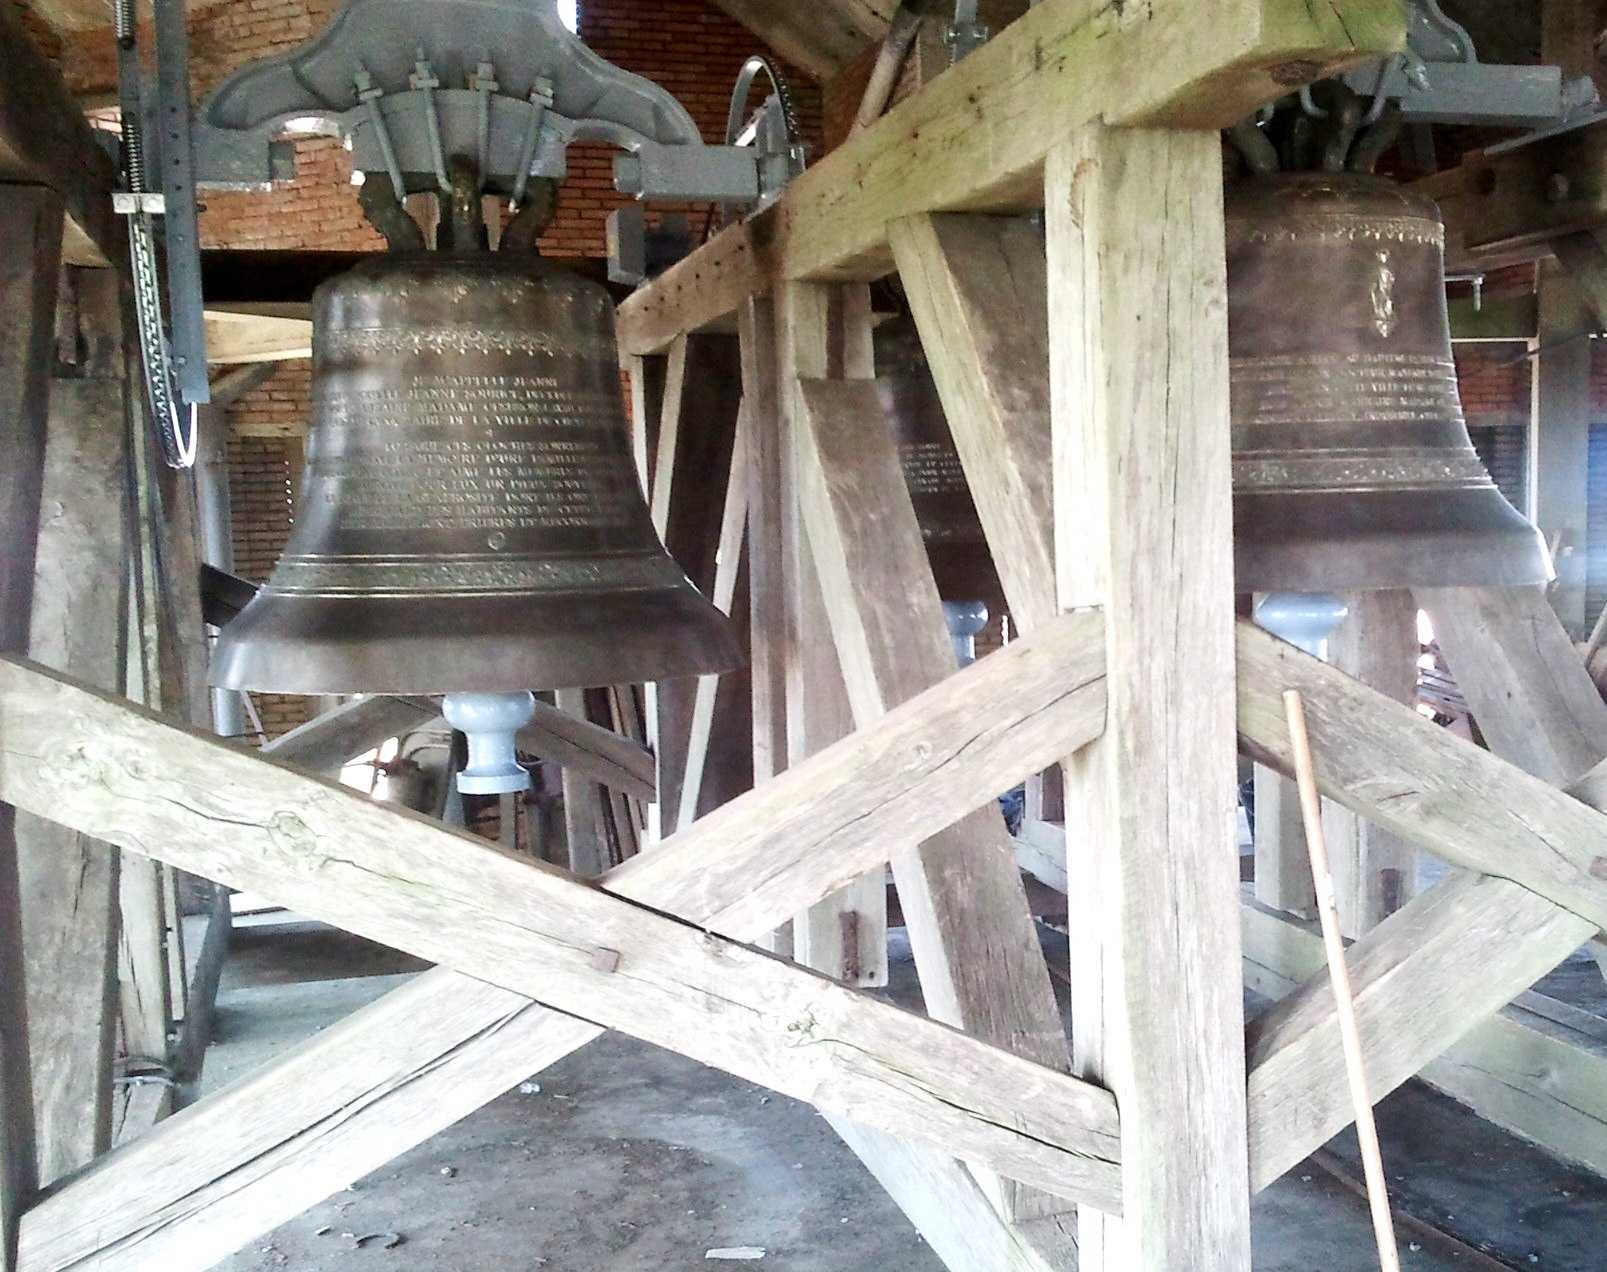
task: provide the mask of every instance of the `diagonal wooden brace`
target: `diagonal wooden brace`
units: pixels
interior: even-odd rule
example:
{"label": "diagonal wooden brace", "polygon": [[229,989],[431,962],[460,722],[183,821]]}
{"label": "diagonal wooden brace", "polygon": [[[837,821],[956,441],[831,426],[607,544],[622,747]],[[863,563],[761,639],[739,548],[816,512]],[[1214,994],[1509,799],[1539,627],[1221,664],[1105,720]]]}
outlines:
{"label": "diagonal wooden brace", "polygon": [[1607,926],[1607,817],[1542,780],[1440,728],[1412,710],[1242,620],[1238,632],[1239,699],[1238,726],[1242,743],[1259,760],[1288,773],[1292,762],[1279,696],[1284,688],[1297,688],[1306,700],[1321,793],[1457,865],[1513,881],[1599,927]]}
{"label": "diagonal wooden brace", "polygon": [[[1596,923],[1519,884],[1534,881],[1553,856],[1568,857],[1566,842],[1599,838],[1606,825],[1585,783],[1565,793],[1438,729],[1414,713],[1243,623],[1240,630],[1240,730],[1253,750],[1286,760],[1286,744],[1269,718],[1281,684],[1294,683],[1324,706],[1323,781],[1341,782],[1328,793],[1378,821],[1403,816],[1401,805],[1420,805],[1407,821],[1437,853],[1508,877],[1462,874],[1444,881],[1363,937],[1348,952],[1371,1088],[1380,1099],[1579,947],[1596,929]],[[1327,984],[1318,978],[1285,1000],[1251,1027],[1249,1087],[1253,1187],[1263,1188],[1352,1119],[1336,1072],[1337,1028]],[[1509,733],[1534,769],[1561,774],[1578,768],[1588,721],[1560,730],[1555,719]],[[1541,598],[1519,627],[1517,612],[1506,613],[1515,652],[1539,658],[1545,644],[1533,627],[1560,628]],[[1555,661],[1542,684],[1583,668]],[[1504,599],[1491,594],[1487,604],[1500,611]]]}
{"label": "diagonal wooden brace", "polygon": [[[170,1257],[169,1267],[200,1267],[484,1103],[522,1077],[586,1043],[598,1030],[465,976],[437,970],[343,1023],[270,1070],[203,1103],[81,1175],[29,1214],[25,1234],[25,1267],[136,1266],[141,1258]],[[929,835],[1066,746],[1076,748],[1097,734],[1103,722],[1102,637],[1098,616],[1072,615],[1003,651],[741,799],[605,879],[608,888],[742,937],[756,935],[876,859],[884,844]],[[955,765],[940,754],[979,715],[991,721]],[[282,1118],[263,1119],[264,1107],[284,1109]],[[748,896],[765,879],[755,906]],[[0,734],[16,736],[0,716]]]}

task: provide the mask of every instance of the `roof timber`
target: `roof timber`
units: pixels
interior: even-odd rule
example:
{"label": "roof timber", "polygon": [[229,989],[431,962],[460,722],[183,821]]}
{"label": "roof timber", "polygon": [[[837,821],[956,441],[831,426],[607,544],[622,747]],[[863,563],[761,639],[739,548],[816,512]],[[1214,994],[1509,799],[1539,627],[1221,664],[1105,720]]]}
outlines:
{"label": "roof timber", "polygon": [[766,293],[776,279],[869,280],[891,271],[888,225],[895,218],[932,210],[1015,211],[1041,206],[1043,159],[1055,145],[1097,116],[1122,125],[1216,128],[1228,126],[1293,85],[1324,77],[1355,61],[1401,48],[1405,30],[1394,0],[1337,0],[1315,12],[1301,0],[1228,0],[1205,8],[1185,0],[1159,0],[1144,6],[1093,6],[1086,0],[1045,0],[988,43],[801,175],[775,205],[747,222],[729,229],[621,304],[619,333],[625,353],[659,352],[680,332],[698,329],[731,313],[747,295]]}

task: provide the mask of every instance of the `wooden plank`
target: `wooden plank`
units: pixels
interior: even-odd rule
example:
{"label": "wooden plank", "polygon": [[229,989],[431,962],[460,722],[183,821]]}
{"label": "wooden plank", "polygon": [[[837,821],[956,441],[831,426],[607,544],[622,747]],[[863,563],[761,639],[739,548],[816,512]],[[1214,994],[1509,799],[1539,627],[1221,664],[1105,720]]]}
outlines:
{"label": "wooden plank", "polygon": [[1226,303],[1219,136],[1214,132],[1119,131],[1094,125],[1051,153],[1045,182],[1058,599],[1062,607],[1105,605],[1111,724],[1102,739],[1066,765],[1068,838],[1080,846],[1070,862],[1074,1066],[1111,1087],[1122,1107],[1124,1221],[1085,1207],[1079,1211],[1080,1268],[1243,1268],[1250,1266],[1237,862],[1233,833],[1233,607]]}
{"label": "wooden plank", "polygon": [[266,363],[312,358],[312,324],[310,319],[258,313],[241,313],[218,307],[207,307],[204,316],[207,363],[222,365]]}
{"label": "wooden plank", "polygon": [[[896,705],[956,674],[953,650],[944,626],[940,600],[889,426],[873,382],[810,380],[800,384],[806,424],[799,437],[803,512],[856,722],[863,728]],[[996,803],[992,801],[918,846],[905,842],[891,860],[928,1014],[1057,1069],[1070,1067],[1066,1037],[1007,832]],[[1007,1188],[1004,1209],[1009,1217],[1041,1217],[1064,1208],[1039,1196],[1023,1196]]]}
{"label": "wooden plank", "polygon": [[[40,1182],[45,1185],[90,1161],[111,1146],[112,1064],[116,1027],[118,858],[115,849],[27,814],[18,814],[16,828],[21,888]],[[117,634],[124,597],[119,587],[126,551],[123,505],[126,470],[119,281],[113,271],[69,271],[91,356],[79,378],[52,381],[33,614],[29,656],[108,691],[117,689],[123,676]]]}
{"label": "wooden plank", "polygon": [[[654,518],[666,548],[700,592],[712,596],[720,570],[721,534],[729,490],[715,478],[729,473],[742,399],[739,342],[734,334],[688,336],[679,393],[667,391],[653,495]],[[658,816],[662,827],[672,830],[684,821],[681,812],[702,678],[679,677],[651,685],[652,748],[659,770]],[[708,791],[717,804],[751,786],[751,726],[744,709],[748,696],[745,667],[709,681],[706,727],[712,731],[718,706],[720,743]],[[729,590],[734,593],[741,554],[737,551],[727,567]],[[712,697],[714,684],[721,685],[725,701]],[[670,380],[672,391],[678,377],[672,356]],[[746,626],[745,613],[734,626],[740,631]],[[701,773],[696,797],[703,793]],[[686,815],[695,819],[695,805]]]}
{"label": "wooden plank", "polygon": [[[739,416],[732,449],[716,555],[716,570],[709,600],[724,613],[732,615],[739,581],[745,571],[745,545],[748,521],[748,436],[751,430],[744,407]],[[689,726],[682,788],[679,797],[674,830],[686,830],[698,816],[704,793],[704,778],[716,725],[716,708],[720,701],[723,675],[704,675],[697,679]],[[752,777],[751,733],[752,719],[751,710],[742,714],[748,726],[742,742],[747,753],[749,785]],[[751,701],[751,690],[745,680],[728,686],[725,692],[739,693],[746,688]]]}
{"label": "wooden plank", "polygon": [[[602,797],[597,784],[579,767],[563,765],[561,773],[565,836],[569,870],[583,878],[592,878],[602,874],[613,862],[599,820]],[[586,693],[584,689],[559,689],[555,695],[557,709],[582,721],[586,715]]]}
{"label": "wooden plank", "polygon": [[[800,395],[800,376],[869,376],[872,372],[868,291],[863,288],[832,288],[811,284],[788,284],[777,295],[777,362],[780,380],[781,537],[787,637],[785,647],[787,750],[789,767],[853,731],[855,718],[834,638],[841,615],[827,606],[802,509],[806,446],[806,407]],[[857,985],[886,985],[888,974],[885,872],[880,866],[793,919],[793,951],[798,961],[836,979]]]}
{"label": "wooden plank", "polygon": [[41,1201],[25,1219],[21,1267],[32,1270],[165,1268],[175,1272],[198,1272],[220,1261],[251,1236],[271,1229],[488,1101],[596,1036],[595,1027],[531,1003],[519,996],[451,972],[428,973],[323,1031],[286,1056],[177,1114]]}
{"label": "wooden plank", "polygon": [[[1416,892],[1417,861],[1415,848],[1395,834],[1330,801],[1324,801],[1323,817],[1342,932],[1348,939],[1359,936],[1405,904]],[[1393,699],[1415,709],[1420,644],[1417,627],[1417,605],[1411,593],[1402,589],[1356,593],[1345,597],[1349,613],[1329,642],[1329,660],[1334,666]]]}
{"label": "wooden plank", "polygon": [[1316,915],[1314,885],[1306,849],[1297,788],[1291,779],[1271,768],[1256,763],[1253,773],[1254,809],[1254,893],[1257,901],[1281,911],[1312,918]]}
{"label": "wooden plank", "polygon": [[1339,0],[1316,7],[1301,0],[1223,0],[1206,11],[1186,0],[1158,0],[1142,6],[1093,5],[1087,0],[1044,0],[992,40],[795,179],[777,203],[747,223],[731,228],[626,300],[620,308],[620,346],[629,354],[657,353],[677,334],[699,329],[736,310],[747,296],[765,292],[776,279],[872,281],[889,270],[888,221],[934,211],[1019,211],[1041,206],[1044,157],[1089,121],[1215,129],[1229,126],[1299,83],[1320,79],[1366,57],[1394,52],[1404,44],[1404,19],[1394,0]]}
{"label": "wooden plank", "polygon": [[63,199],[66,218],[61,255],[70,264],[103,267],[125,256],[122,227],[111,208],[110,195],[118,180],[116,167],[106,150],[97,144],[93,132],[59,74],[22,29],[17,12],[9,6],[0,13],[0,64],[6,71],[0,78],[0,183],[38,184],[55,188]]}
{"label": "wooden plank", "polygon": [[[15,660],[0,664],[0,796],[35,811],[49,810],[77,828],[296,910],[547,1003],[845,1115],[1067,1195],[1117,1209],[1116,1111],[1110,1094],[629,901],[605,894],[544,863],[510,857],[479,840],[388,809],[354,792],[244,753]],[[786,813],[760,819],[760,831],[776,831]]]}
{"label": "wooden plank", "polygon": [[[1417,1076],[1495,1124],[1564,1158],[1607,1175],[1607,1055],[1589,1033],[1548,1018],[1559,1005],[1526,993],[1515,1003],[1472,1025],[1461,1038],[1419,1070]],[[1246,981],[1263,996],[1284,998],[1324,971],[1320,939],[1294,919],[1248,903],[1242,913]],[[1447,1001],[1457,1007],[1447,1023],[1452,1033],[1462,1030],[1469,1019],[1460,981],[1436,998],[1414,997],[1414,1004]],[[1380,1021],[1379,1045],[1391,1048],[1398,1023],[1417,1014],[1397,1008],[1389,1022]],[[1500,973],[1506,986],[1522,979],[1526,967]],[[1505,965],[1513,956],[1503,948],[1497,955]],[[1427,1046],[1438,1047],[1444,1038],[1431,1037]],[[1326,1126],[1318,1126],[1310,1134],[1322,1134]],[[1369,1081],[1377,1082],[1370,1063]],[[1257,1125],[1252,1105],[1252,1134]]]}
{"label": "wooden plank", "polygon": [[[1593,925],[1506,880],[1458,874],[1407,905],[1352,946],[1347,956],[1366,1059],[1369,1091],[1377,1101],[1577,949],[1594,931]],[[1251,1181],[1257,1190],[1268,1185],[1354,1119],[1345,1091],[1331,991],[1315,978],[1251,1026],[1249,1051]]]}
{"label": "wooden plank", "polygon": [[1392,701],[1242,620],[1238,630],[1239,737],[1257,758],[1286,770],[1291,763],[1286,729],[1281,723],[1280,691],[1296,687],[1305,699],[1322,794],[1457,865],[1509,879],[1600,926],[1607,924],[1607,869],[1596,862],[1607,862],[1607,817],[1541,780],[1438,727],[1412,709]]}
{"label": "wooden plank", "polygon": [[427,698],[369,696],[358,698],[319,715],[263,746],[262,753],[318,773],[337,773],[348,761],[383,744],[386,740],[430,723],[439,716],[439,708]]}
{"label": "wooden plank", "polygon": [[1569,786],[1607,755],[1607,710],[1541,588],[1508,589],[1418,589],[1417,598],[1429,616],[1445,657],[1481,729],[1495,752],[1516,766],[1557,786]]}
{"label": "wooden plank", "polygon": [[749,575],[753,752],[753,774],[756,787],[782,771],[787,761],[785,653],[786,644],[785,585],[782,545],[781,448],[774,306],[769,300],[753,300],[742,304],[739,320],[743,383],[748,423],[748,571]]}
{"label": "wooden plank", "polygon": [[922,1237],[947,1268],[975,1272],[1066,1272],[1077,1267],[1076,1240],[1047,1222],[1026,1228],[1001,1221],[994,1199],[961,1162],[868,1129],[842,1117],[830,1116],[828,1121],[915,1225]]}
{"label": "wooden plank", "polygon": [[[1443,1049],[1589,939],[1597,926],[1498,879],[1453,878],[1417,900],[1352,947],[1347,958],[1362,999],[1379,1005],[1378,1033],[1368,1048],[1370,1081],[1381,1094],[1425,1065]],[[1449,658],[1460,657],[1458,675],[1485,712],[1491,745],[1537,774],[1558,782],[1578,775],[1589,756],[1607,754],[1607,711],[1596,694],[1581,692],[1583,668],[1540,589],[1424,590],[1417,598],[1430,612]],[[1265,1144],[1253,1177],[1265,1183],[1350,1120],[1323,1068],[1336,1040],[1330,1014],[1315,986],[1307,987],[1258,1024],[1257,1054],[1267,1067],[1251,1071],[1253,1141]],[[1543,1099],[1478,1068],[1478,1042],[1470,1040],[1449,1064],[1454,1082],[1506,1117],[1537,1117],[1536,1127],[1550,1139],[1568,1133],[1570,1143],[1590,1142],[1589,1122],[1558,1119]],[[1492,774],[1467,777],[1444,803],[1454,807],[1489,783],[1524,818],[1524,779],[1510,768],[1505,779]],[[1370,746],[1427,773],[1436,762],[1423,755],[1408,759],[1400,737],[1379,738],[1377,711],[1369,713]],[[1348,780],[1372,787],[1393,809],[1400,789],[1382,769],[1366,780],[1352,772]],[[1570,792],[1593,803],[1601,797],[1588,771]],[[1241,627],[1241,706],[1255,670],[1246,664]],[[1414,713],[1391,707],[1392,723],[1421,723]],[[1322,749],[1326,767],[1346,748],[1331,742]],[[1485,753],[1463,744],[1461,751],[1486,760]],[[1538,819],[1548,843],[1557,832]],[[1303,1132],[1291,1135],[1291,1117],[1303,1124]],[[1500,869],[1499,851],[1490,853],[1490,862]],[[1551,1085],[1565,1101],[1572,1095]],[[1492,1082],[1506,1091],[1491,1095]]]}
{"label": "wooden plank", "polygon": [[[897,5],[896,0],[828,0],[802,9],[792,0],[716,0],[718,7],[744,25],[783,58],[819,79],[829,78],[855,57],[863,48],[884,35]],[[758,107],[757,92],[751,105]]]}
{"label": "wooden plank", "polygon": [[[20,653],[29,647],[41,494],[46,454],[46,424],[63,222],[61,198],[44,188],[0,187],[0,441],[7,461],[0,465],[0,653]],[[20,892],[13,808],[0,802],[0,1272],[13,1272],[19,1219],[37,1185],[37,1175]]]}
{"label": "wooden plank", "polygon": [[1009,604],[1013,622],[1028,631],[1055,613],[1053,544],[1050,518],[1051,476],[1047,279],[1041,232],[1025,219],[950,214],[904,218],[889,225],[892,249]]}
{"label": "wooden plank", "polygon": [[687,387],[688,337],[682,335],[672,344],[667,357],[648,494],[651,520],[661,540],[665,535],[668,521],[672,488],[679,448],[680,426]]}
{"label": "wooden plank", "polygon": [[[119,1154],[101,1161],[29,1218],[27,1268],[56,1269],[95,1259],[103,1272],[141,1266],[148,1245],[168,1257],[179,1251],[194,1262],[161,1262],[165,1268],[198,1268],[432,1135],[525,1077],[596,1037],[596,1030],[531,1004],[513,1021],[520,998],[444,969],[432,972],[237,1087],[213,1117],[206,1102],[153,1132],[142,1147],[157,1155]],[[996,694],[1014,678],[1011,664],[1037,645],[1024,639],[926,697],[926,706],[945,699],[928,729],[908,729],[909,709],[727,807],[611,877],[645,904],[686,905],[685,916],[713,927],[714,916],[733,907],[767,866],[765,836],[753,841],[752,860],[695,893],[686,884],[722,857],[719,844],[751,830],[765,808],[801,808],[789,835],[807,838],[794,853],[779,843],[779,864],[834,856],[847,838],[866,846],[889,841],[897,829],[916,835],[935,831],[970,805],[942,803],[953,788],[946,765],[925,765],[977,711],[1006,731],[971,792],[1004,789],[1026,768],[1006,765],[1022,741],[1014,727],[1041,719],[1043,700],[1013,708]],[[1103,720],[1103,694],[1086,672],[1102,658],[1099,620],[1081,614],[1056,621],[1045,635],[1051,665],[1034,674],[1055,704],[1069,692],[1089,700],[1071,738],[1095,735]],[[777,894],[768,909],[732,915],[731,934],[757,936],[797,908],[795,889]],[[839,812],[830,774],[863,773],[873,790],[866,802],[845,808],[846,821],[826,822]],[[443,1033],[416,1039],[397,1022],[411,1022]],[[248,1133],[219,1137],[207,1127],[231,1127],[238,1117]],[[208,1152],[198,1153],[184,1130],[191,1125]],[[931,1179],[931,1188],[956,1179],[949,1171]],[[927,776],[911,785],[911,759]],[[963,1192],[952,1200],[957,1214],[969,1205]],[[108,1199],[125,1199],[113,1216]],[[335,1081],[308,1082],[309,1072]],[[887,798],[908,785],[907,798]]]}

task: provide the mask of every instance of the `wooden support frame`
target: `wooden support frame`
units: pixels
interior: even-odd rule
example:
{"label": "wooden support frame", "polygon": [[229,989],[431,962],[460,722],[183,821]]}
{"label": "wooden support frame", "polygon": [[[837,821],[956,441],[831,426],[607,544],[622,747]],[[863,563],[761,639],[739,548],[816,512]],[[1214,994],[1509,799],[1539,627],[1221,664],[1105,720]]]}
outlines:
{"label": "wooden support frame", "polygon": [[[509,858],[474,838],[396,813],[346,789],[271,764],[15,660],[0,667],[1,795],[37,812],[59,806],[64,783],[75,791],[72,810],[60,814],[80,831],[197,872],[519,993],[538,993],[555,1008],[661,1045],[886,1131],[928,1142],[1065,1195],[1117,1209],[1115,1104],[1108,1093],[863,996],[628,901],[624,884],[605,896],[544,863]],[[791,810],[755,828],[772,832]],[[715,998],[735,1010],[708,1011]]]}
{"label": "wooden support frame", "polygon": [[912,214],[942,211],[1016,211],[1042,206],[1043,163],[1050,151],[1096,117],[1117,124],[1215,129],[1229,126],[1296,85],[1319,79],[1363,58],[1395,52],[1404,45],[1404,16],[1391,0],[1338,0],[1315,7],[1300,0],[1218,0],[1206,16],[1187,0],[1156,0],[1142,6],[1090,6],[1083,0],[1044,0],[971,55],[802,174],[771,208],[747,223],[730,228],[620,306],[619,341],[628,355],[660,353],[676,338],[739,310],[749,297],[767,294],[777,280],[870,281],[889,271],[888,222]]}
{"label": "wooden support frame", "polygon": [[[943,624],[941,604],[896,451],[875,386],[869,382],[812,380],[799,383],[804,416],[799,437],[802,511],[823,593],[836,619],[833,634],[855,720],[861,727],[878,719],[887,709],[954,675],[954,654]],[[902,846],[893,858],[894,875],[929,1014],[1054,1068],[1069,1068],[1068,1046],[1027,901],[998,807],[982,807],[923,844]],[[1056,1215],[1065,1208],[1041,1196],[1024,1196],[1007,1186],[1000,1195],[1004,1216],[1019,1220]]]}
{"label": "wooden support frame", "polygon": [[[94,1257],[106,1268],[135,1267],[154,1250],[184,1259],[168,1266],[199,1268],[406,1149],[596,1036],[597,1029],[528,1005],[526,1000],[449,971],[431,972],[225,1094],[215,1114],[208,1100],[151,1132],[137,1150],[104,1158],[28,1214],[23,1267],[44,1269]],[[856,875],[900,835],[929,835],[1056,754],[1096,737],[1104,718],[1101,622],[1096,614],[1058,618],[1035,640],[1021,640],[757,790],[700,820],[693,829],[610,873],[605,887],[711,928],[750,938],[766,932],[810,895]],[[285,1110],[275,1119],[249,1118],[252,1134],[221,1156],[207,1130],[255,1106]],[[944,756],[978,711],[992,722],[956,765]],[[432,1021],[428,1038],[401,1046],[396,1021]],[[385,1079],[370,1070],[375,1054],[388,1054]],[[124,1199],[115,1220],[107,1212],[106,1197]],[[841,788],[833,775],[855,774],[855,785]],[[348,1118],[354,1100],[363,1114]]]}

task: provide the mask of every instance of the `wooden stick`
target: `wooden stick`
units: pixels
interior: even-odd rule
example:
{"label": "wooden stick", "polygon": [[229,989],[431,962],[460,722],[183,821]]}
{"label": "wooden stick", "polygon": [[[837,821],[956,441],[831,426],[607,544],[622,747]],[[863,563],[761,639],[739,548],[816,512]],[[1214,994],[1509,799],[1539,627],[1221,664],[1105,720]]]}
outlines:
{"label": "wooden stick", "polygon": [[1329,973],[1338,1008],[1338,1018],[1374,1230],[1383,1272],[1399,1272],[1400,1265],[1371,1099],[1368,1093],[1359,1035],[1323,830],[1320,799],[1316,784],[1302,697],[1298,690],[1289,689],[1282,694],[1292,743],[1308,849]]}

